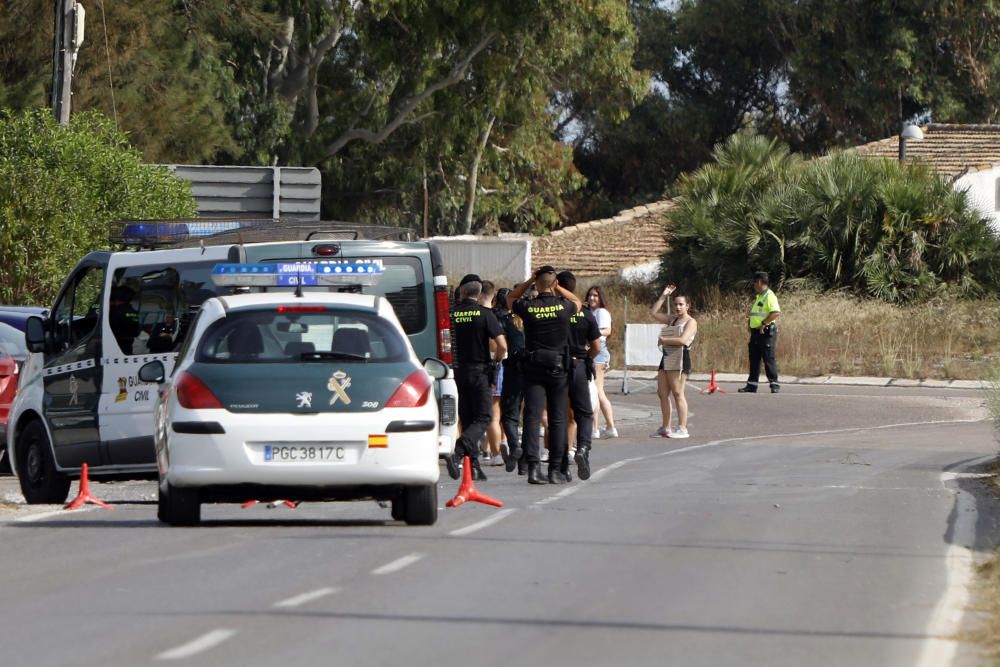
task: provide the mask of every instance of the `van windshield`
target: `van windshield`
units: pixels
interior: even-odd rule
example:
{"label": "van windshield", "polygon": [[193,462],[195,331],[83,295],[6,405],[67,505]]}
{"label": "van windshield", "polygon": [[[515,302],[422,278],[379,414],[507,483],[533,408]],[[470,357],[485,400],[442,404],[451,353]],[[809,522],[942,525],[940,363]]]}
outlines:
{"label": "van windshield", "polygon": [[[385,270],[373,286],[365,286],[361,289],[324,286],[311,286],[302,288],[304,292],[317,292],[359,291],[363,293],[385,297],[393,307],[395,313],[407,335],[418,333],[424,330],[428,323],[426,291],[421,262],[417,257],[371,257],[367,256],[363,258],[381,260]],[[261,261],[265,263],[288,261],[297,261],[297,258],[270,258]]]}
{"label": "van windshield", "polygon": [[196,361],[212,363],[297,363],[320,362],[332,360],[363,363],[383,363],[404,361],[410,356],[405,340],[391,324],[374,313],[332,307],[310,312],[287,312],[273,306],[268,308],[231,311],[227,316],[212,324],[201,338],[196,355]]}

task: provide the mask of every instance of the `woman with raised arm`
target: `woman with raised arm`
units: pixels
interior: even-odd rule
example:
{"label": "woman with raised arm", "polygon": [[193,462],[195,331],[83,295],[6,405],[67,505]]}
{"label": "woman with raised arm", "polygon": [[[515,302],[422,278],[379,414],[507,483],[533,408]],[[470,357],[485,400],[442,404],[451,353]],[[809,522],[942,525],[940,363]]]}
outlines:
{"label": "woman with raised arm", "polygon": [[[657,391],[660,402],[662,417],[662,426],[650,437],[688,438],[688,406],[684,392],[686,380],[691,371],[690,349],[697,332],[697,321],[689,315],[690,303],[685,295],[678,293],[675,285],[668,284],[652,307],[652,317],[663,325],[657,342],[663,353],[657,376]],[[675,401],[679,424],[675,430],[671,426],[671,395]],[[669,301],[672,295],[674,314],[670,313]],[[659,312],[667,302],[667,313]]]}

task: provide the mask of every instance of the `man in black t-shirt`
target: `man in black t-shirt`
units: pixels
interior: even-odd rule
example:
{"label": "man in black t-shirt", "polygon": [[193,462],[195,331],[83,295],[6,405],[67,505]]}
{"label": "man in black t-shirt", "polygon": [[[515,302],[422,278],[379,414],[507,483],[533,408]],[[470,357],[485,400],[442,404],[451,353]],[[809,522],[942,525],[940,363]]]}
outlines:
{"label": "man in black t-shirt", "polygon": [[[490,339],[495,341],[497,359],[502,359],[507,348],[503,332],[492,310],[481,305],[478,300],[482,290],[482,282],[476,274],[470,274],[462,278],[459,288],[459,299],[451,314],[456,363],[455,378],[459,395],[458,408],[462,431],[455,447],[455,458],[469,456],[476,480],[487,480],[479,462],[479,440],[485,433],[491,420],[492,398],[490,383],[491,366],[495,363],[490,351]],[[454,460],[448,467],[450,476],[457,479],[457,467]]]}
{"label": "man in black t-shirt", "polygon": [[[580,480],[586,480],[590,478],[589,456],[592,440],[593,418],[589,381],[594,375],[593,357],[600,351],[600,330],[593,314],[587,307],[570,317],[570,335],[569,342],[572,365],[569,380],[569,400],[576,426],[576,450],[575,459]],[[576,277],[569,271],[562,271],[557,276],[558,285],[573,293],[576,287]],[[563,472],[568,475],[568,455],[563,460]]]}
{"label": "man in black t-shirt", "polygon": [[[543,265],[534,275],[534,279],[516,286],[507,298],[509,308],[523,320],[525,332],[525,352],[523,364],[525,401],[523,439],[524,455],[528,465],[528,482],[532,484],[545,484],[540,469],[539,433],[543,409],[548,408],[549,458],[548,483],[565,483],[569,481],[561,469],[562,459],[566,452],[567,426],[566,422],[569,361],[569,334],[570,318],[583,307],[577,296],[557,285],[555,268]],[[533,283],[538,288],[538,297],[528,300],[518,300]]]}

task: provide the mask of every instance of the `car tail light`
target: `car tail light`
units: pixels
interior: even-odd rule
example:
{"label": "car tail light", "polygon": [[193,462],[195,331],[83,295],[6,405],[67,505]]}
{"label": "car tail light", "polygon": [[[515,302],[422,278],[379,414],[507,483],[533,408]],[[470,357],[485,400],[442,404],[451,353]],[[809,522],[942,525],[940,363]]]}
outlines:
{"label": "car tail light", "polygon": [[445,286],[436,286],[434,295],[435,299],[437,331],[438,335],[438,357],[450,366],[453,362],[448,291],[446,284]]}
{"label": "car tail light", "polygon": [[423,406],[428,400],[432,387],[431,379],[424,370],[416,370],[408,376],[405,380],[396,390],[384,406],[388,408],[403,408]]}
{"label": "car tail light", "polygon": [[186,371],[180,374],[174,386],[179,404],[186,409],[223,409],[223,406],[215,395],[204,383],[201,379]]}
{"label": "car tail light", "polygon": [[327,308],[324,306],[277,306],[277,312],[283,313],[294,312],[292,313],[313,312],[326,312]]}

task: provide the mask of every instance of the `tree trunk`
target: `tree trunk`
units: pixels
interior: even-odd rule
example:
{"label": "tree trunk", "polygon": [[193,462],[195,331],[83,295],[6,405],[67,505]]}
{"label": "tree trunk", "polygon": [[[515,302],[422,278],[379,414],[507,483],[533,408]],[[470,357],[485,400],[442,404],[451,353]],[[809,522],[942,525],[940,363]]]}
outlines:
{"label": "tree trunk", "polygon": [[489,120],[481,136],[469,168],[465,186],[466,198],[463,216],[463,234],[470,234],[473,220],[479,169],[483,154],[496,119],[496,115],[492,115]]}

